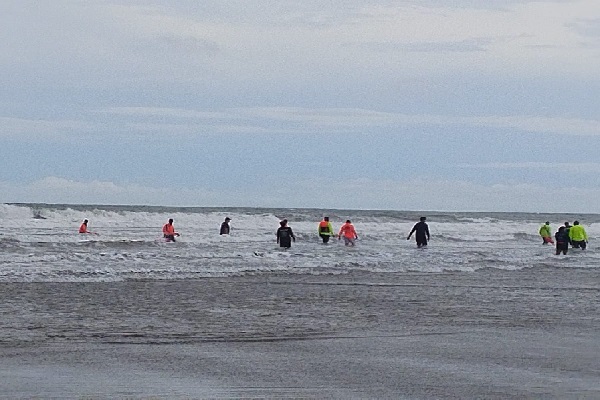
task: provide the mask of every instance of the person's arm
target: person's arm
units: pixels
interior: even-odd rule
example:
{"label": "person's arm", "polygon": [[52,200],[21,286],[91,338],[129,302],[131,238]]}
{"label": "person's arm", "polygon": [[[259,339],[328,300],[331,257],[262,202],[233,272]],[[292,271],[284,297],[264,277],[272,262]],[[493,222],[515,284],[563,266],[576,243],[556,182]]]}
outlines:
{"label": "person's arm", "polygon": [[278,228],[276,234],[277,242],[279,245],[280,239],[280,229],[282,228]]}
{"label": "person's arm", "polygon": [[335,235],[332,224],[329,221],[328,225],[329,235],[331,236],[335,236]]}
{"label": "person's arm", "polygon": [[426,231],[427,239],[430,240],[430,234],[427,224],[425,230],[426,228]]}
{"label": "person's arm", "polygon": [[588,238],[587,233],[583,227],[582,230],[584,238],[585,241],[588,242]]}
{"label": "person's arm", "polygon": [[408,238],[407,236],[407,240],[409,240],[414,232],[416,231],[417,225],[415,224],[412,229],[409,233]]}
{"label": "person's arm", "polygon": [[292,228],[289,228],[289,233],[295,243],[296,239],[295,236],[292,230]]}

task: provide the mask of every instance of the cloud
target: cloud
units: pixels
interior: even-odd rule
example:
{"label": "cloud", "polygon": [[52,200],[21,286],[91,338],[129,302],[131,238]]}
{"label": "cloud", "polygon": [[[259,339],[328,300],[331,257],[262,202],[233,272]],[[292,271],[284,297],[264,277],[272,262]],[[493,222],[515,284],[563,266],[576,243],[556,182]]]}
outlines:
{"label": "cloud", "polygon": [[134,184],[120,184],[103,181],[75,181],[57,177],[49,177],[27,184],[0,182],[1,202],[19,202],[75,204],[102,204],[224,207],[228,206],[333,208],[344,209],[381,209],[427,211],[498,211],[576,213],[599,213],[600,209],[597,200],[600,196],[600,188],[562,188],[560,193],[569,193],[570,202],[542,202],[538,199],[548,197],[548,188],[533,184],[506,184],[480,185],[462,181],[415,179],[406,181],[378,180],[365,178],[340,181],[321,179],[290,180],[284,187],[270,187],[255,186],[242,190],[232,187],[218,191],[195,188],[178,189],[167,187],[156,188]]}
{"label": "cloud", "polygon": [[487,38],[474,38],[455,41],[420,42],[400,43],[389,42],[369,43],[361,43],[357,45],[359,47],[385,53],[390,52],[430,52],[434,53],[445,52],[477,52],[486,51],[486,47],[494,40]]}
{"label": "cloud", "polygon": [[[77,2],[57,0],[37,3],[11,2],[10,12],[0,13],[0,35],[17,39],[0,42],[0,79],[8,84],[18,80],[17,87],[86,88],[93,94],[98,88],[137,91],[175,84],[195,86],[193,90],[213,88],[217,91],[240,91],[242,87],[269,88],[280,93],[294,83],[301,87],[318,87],[345,76],[344,84],[360,87],[373,84],[373,75],[383,85],[423,76],[444,77],[450,74],[486,74],[544,76],[583,74],[593,78],[600,67],[598,59],[581,45],[581,35],[568,28],[571,23],[583,30],[600,16],[595,13],[594,0],[560,1],[386,1],[246,1],[206,2],[184,1],[93,1]],[[388,58],[373,55],[373,50],[388,53]]]}
{"label": "cloud", "polygon": [[550,170],[555,171],[570,172],[580,174],[587,173],[592,174],[596,174],[600,173],[600,163],[577,163],[559,162],[555,163],[545,162],[516,162],[514,163],[491,163],[469,164],[463,164],[457,165],[461,168],[480,169],[523,169],[542,170],[546,171]]}
{"label": "cloud", "polygon": [[[509,129],[523,132],[564,134],[581,136],[592,135],[600,135],[600,120],[557,117],[548,117],[520,115],[510,116],[463,116],[420,114],[413,115],[361,109],[331,108],[318,109],[295,107],[248,107],[206,112],[181,109],[138,108],[134,109],[128,108],[124,109],[114,108],[103,110],[108,114],[112,113],[130,115],[154,117],[176,117],[187,121],[197,119],[199,132],[207,132],[207,126],[213,126],[218,133],[242,133],[246,128],[249,133],[330,133],[334,132],[361,133],[367,131],[374,133],[382,129],[397,128],[416,126],[459,126],[496,129]],[[234,126],[231,121],[237,121]],[[160,124],[153,128],[160,128]]]}
{"label": "cloud", "polygon": [[49,137],[57,139],[66,138],[74,136],[78,136],[83,133],[87,133],[100,130],[99,128],[90,124],[83,120],[74,120],[70,119],[58,120],[30,119],[22,118],[0,117],[0,138],[5,137],[15,137],[22,138],[27,136],[34,137]]}
{"label": "cloud", "polygon": [[213,111],[200,111],[180,108],[150,107],[111,107],[107,108],[94,110],[91,112],[102,114],[149,118],[152,117],[167,118],[190,119],[216,119],[230,117],[232,117],[223,112]]}
{"label": "cloud", "polygon": [[[287,204],[300,207],[363,209],[385,209],[423,211],[476,211],[521,212],[596,213],[600,211],[597,198],[600,194],[600,188],[561,188],[561,193],[569,193],[570,202],[539,202],[548,196],[548,188],[540,185],[503,183],[484,185],[459,180],[415,179],[406,181],[382,180],[364,178],[344,181],[331,181],[323,179],[312,179],[293,183],[275,193],[267,192],[270,196],[264,199],[264,205],[277,206],[273,199],[289,199]],[[326,193],[334,193],[329,197]]]}
{"label": "cloud", "polygon": [[573,22],[566,24],[567,27],[571,28],[578,33],[584,36],[595,38],[600,38],[600,18],[590,19],[586,19],[580,18]]}
{"label": "cloud", "polygon": [[139,107],[110,107],[79,113],[80,120],[48,120],[9,118],[0,118],[0,137],[43,138],[63,139],[85,135],[99,138],[118,134],[122,136],[167,135],[240,134],[264,134],[369,133],[374,134],[396,132],[401,135],[408,129],[416,127],[459,127],[489,129],[528,133],[541,133],[580,136],[600,136],[600,121],[592,119],[519,115],[507,116],[468,116],[396,113],[354,108],[253,107],[212,110],[200,110],[177,108]]}
{"label": "cloud", "polygon": [[78,181],[52,176],[30,183],[18,183],[0,182],[1,199],[3,203],[16,202],[75,204],[109,204],[132,205],[138,204],[151,205],[165,205],[180,206],[217,204],[220,197],[218,193],[202,189],[192,189],[157,188],[134,184],[119,184],[114,182],[93,180],[89,181]]}

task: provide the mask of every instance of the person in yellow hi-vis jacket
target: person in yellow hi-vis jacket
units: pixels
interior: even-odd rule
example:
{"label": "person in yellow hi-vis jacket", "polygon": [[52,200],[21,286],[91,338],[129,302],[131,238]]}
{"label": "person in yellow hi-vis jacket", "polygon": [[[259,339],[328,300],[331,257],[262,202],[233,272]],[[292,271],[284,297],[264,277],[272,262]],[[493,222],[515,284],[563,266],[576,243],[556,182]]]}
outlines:
{"label": "person in yellow hi-vis jacket", "polygon": [[584,228],[579,223],[579,221],[574,221],[573,226],[569,230],[569,237],[574,248],[580,248],[585,251],[588,240],[588,236]]}
{"label": "person in yellow hi-vis jacket", "polygon": [[330,238],[330,237],[335,235],[332,225],[329,221],[329,217],[324,217],[322,221],[319,223],[318,228],[318,233],[319,235],[322,239],[324,244],[327,244]]}
{"label": "person in yellow hi-vis jacket", "polygon": [[554,244],[554,242],[552,238],[552,234],[550,224],[548,221],[539,229],[539,233],[543,240],[543,244],[546,245],[549,243]]}

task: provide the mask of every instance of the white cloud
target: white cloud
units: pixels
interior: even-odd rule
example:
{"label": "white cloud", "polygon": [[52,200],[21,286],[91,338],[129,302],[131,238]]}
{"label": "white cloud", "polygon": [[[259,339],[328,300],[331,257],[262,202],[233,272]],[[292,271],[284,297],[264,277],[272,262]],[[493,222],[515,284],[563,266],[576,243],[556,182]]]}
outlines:
{"label": "white cloud", "polygon": [[151,187],[135,184],[119,184],[112,182],[95,180],[91,181],[78,181],[57,177],[48,177],[31,183],[18,183],[0,182],[1,201],[5,203],[13,202],[51,203],[72,204],[113,204],[132,205],[136,204],[184,206],[217,204],[220,195],[209,190],[197,189],[193,190],[189,189],[159,188]]}
{"label": "white cloud", "polygon": [[[596,0],[558,1],[446,2],[438,1],[416,2],[372,1],[295,2],[287,1],[170,2],[58,1],[30,5],[15,1],[6,13],[0,13],[0,35],[19,39],[0,42],[0,56],[5,63],[19,66],[18,73],[64,79],[82,85],[94,86],[107,83],[182,82],[210,84],[216,80],[238,84],[250,82],[286,82],[291,79],[317,84],[339,75],[364,82],[372,71],[378,71],[377,75],[410,78],[428,73],[439,76],[468,70],[494,74],[519,73],[537,77],[557,74],[583,74],[594,77],[600,62],[590,47],[598,42],[588,32],[594,32],[593,21],[600,17]],[[395,50],[383,58],[371,50],[383,47]]]}
{"label": "white cloud", "polygon": [[319,109],[292,107],[258,107],[211,110],[198,110],[175,108],[137,107],[112,107],[79,114],[80,120],[44,120],[0,117],[0,136],[17,136],[23,138],[38,138],[42,137],[62,139],[87,135],[96,137],[111,136],[119,132],[122,137],[152,135],[190,135],[242,133],[257,134],[361,133],[368,132],[372,134],[394,131],[400,134],[413,127],[446,127],[487,128],[507,131],[582,136],[600,136],[600,120],[573,118],[518,115],[508,116],[469,116],[391,113],[362,109],[331,108]]}
{"label": "white cloud", "polygon": [[[196,132],[209,132],[213,128],[213,132],[230,133],[306,133],[351,132],[362,133],[366,131],[373,133],[382,128],[398,128],[416,126],[458,126],[501,129],[538,133],[551,133],[565,135],[600,135],[600,120],[557,117],[547,117],[522,115],[508,116],[480,116],[476,117],[444,115],[414,115],[359,109],[348,109],[340,108],[318,109],[291,107],[255,107],[253,108],[238,108],[204,112],[192,110],[178,109],[141,108],[109,109],[104,112],[125,115],[133,113],[137,116],[158,117],[176,117],[185,120],[186,124],[190,124],[190,120],[197,119]],[[177,127],[169,126],[172,121],[165,122],[164,131]],[[155,123],[150,130],[160,129],[162,123]],[[138,131],[144,126],[137,126]],[[187,126],[193,130],[193,126]]]}

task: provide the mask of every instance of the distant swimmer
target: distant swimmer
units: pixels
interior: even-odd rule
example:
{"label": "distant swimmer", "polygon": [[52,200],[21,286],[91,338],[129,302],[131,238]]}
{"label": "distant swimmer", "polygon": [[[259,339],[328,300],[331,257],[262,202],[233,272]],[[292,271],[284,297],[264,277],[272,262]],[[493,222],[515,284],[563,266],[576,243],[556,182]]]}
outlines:
{"label": "distant swimmer", "polygon": [[586,249],[588,238],[587,234],[583,226],[579,224],[579,221],[574,221],[573,225],[569,231],[569,237],[574,248],[580,248],[584,251]]}
{"label": "distant swimmer", "polygon": [[354,227],[350,220],[346,220],[346,222],[342,226],[338,234],[338,239],[339,241],[343,235],[344,238],[345,246],[355,246],[355,240],[359,238]]}
{"label": "distant swimmer", "polygon": [[570,241],[567,230],[564,226],[561,226],[555,234],[556,244],[556,255],[560,255],[561,253],[565,255],[567,254],[569,246],[569,241]]}
{"label": "distant swimmer", "polygon": [[173,224],[173,219],[169,219],[167,223],[163,226],[163,236],[166,240],[168,242],[175,242],[175,236],[180,236],[180,234],[176,232],[174,227]]}
{"label": "distant swimmer", "polygon": [[224,221],[221,225],[220,230],[220,235],[229,235],[230,233],[230,228],[229,221],[231,221],[232,220],[228,217],[226,217]]}
{"label": "distant swimmer", "polygon": [[430,233],[426,222],[426,217],[420,217],[420,221],[414,225],[407,238],[409,241],[412,235],[412,234],[416,232],[416,239],[417,247],[421,248],[422,247],[427,246],[428,242],[430,239]]}
{"label": "distant swimmer", "polygon": [[319,235],[322,239],[324,244],[328,243],[330,239],[330,237],[335,235],[333,229],[332,225],[329,221],[329,217],[324,217],[322,221],[319,224],[318,229],[318,233]]}
{"label": "distant swimmer", "polygon": [[94,232],[88,230],[88,221],[86,218],[80,226],[79,231],[80,234],[98,234]]}
{"label": "distant swimmer", "polygon": [[34,211],[34,213],[33,218],[36,219],[46,219],[46,217],[42,216],[40,211]]}
{"label": "distant swimmer", "polygon": [[550,224],[547,220],[547,222],[539,228],[539,233],[543,240],[542,244],[546,245],[549,243],[554,244],[554,241],[552,240],[552,236]]}
{"label": "distant swimmer", "polygon": [[277,243],[282,247],[287,249],[291,247],[292,240],[295,242],[296,239],[291,228],[292,227],[287,226],[288,221],[285,219],[280,222],[280,226],[278,229],[276,234],[277,238]]}

